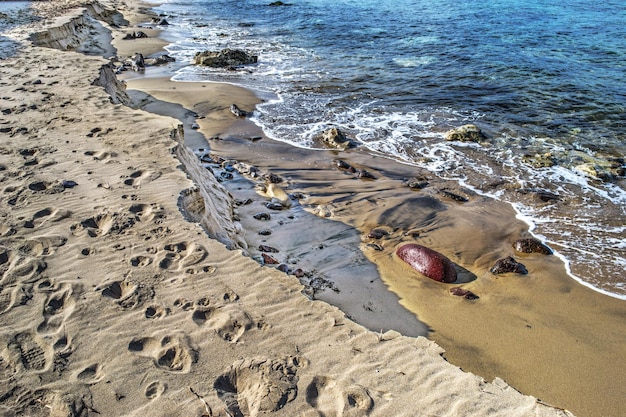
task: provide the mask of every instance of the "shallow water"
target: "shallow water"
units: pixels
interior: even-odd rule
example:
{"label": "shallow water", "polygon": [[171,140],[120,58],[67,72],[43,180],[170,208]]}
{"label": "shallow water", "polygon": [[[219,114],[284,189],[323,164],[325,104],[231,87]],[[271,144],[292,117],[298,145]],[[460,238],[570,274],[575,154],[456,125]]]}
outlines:
{"label": "shallow water", "polygon": [[2,35],[6,31],[11,29],[21,24],[28,23],[34,19],[29,10],[31,2],[27,1],[0,1],[0,59],[5,59],[15,54],[21,45],[12,39]]}
{"label": "shallow water", "polygon": [[[243,71],[227,72],[187,66],[176,72],[175,80],[214,80],[242,84],[258,91],[267,101],[258,108],[254,118],[270,137],[302,147],[314,147],[313,138],[330,126],[337,126],[368,148],[404,162],[427,169],[477,191],[512,203],[521,217],[567,261],[572,276],[597,290],[626,299],[623,270],[626,265],[626,183],[624,179],[626,87],[623,77],[626,54],[626,6],[621,1],[609,0],[599,5],[577,0],[565,3],[554,0],[475,2],[409,0],[387,1],[350,1],[306,0],[274,8],[265,0],[219,1],[186,0],[168,2],[157,8],[168,15],[167,35],[176,40],[167,50],[180,61],[190,61],[196,51],[238,47],[259,55],[259,63]],[[481,145],[445,142],[444,131],[466,123],[476,123],[489,137]],[[585,174],[585,168],[613,164],[599,179]],[[549,161],[546,166],[537,155]]]}

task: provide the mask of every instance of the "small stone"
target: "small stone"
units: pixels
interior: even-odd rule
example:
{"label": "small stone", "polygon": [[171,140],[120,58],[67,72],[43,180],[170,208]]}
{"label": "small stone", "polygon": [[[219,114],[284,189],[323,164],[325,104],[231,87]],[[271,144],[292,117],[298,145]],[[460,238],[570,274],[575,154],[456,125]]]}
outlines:
{"label": "small stone", "polygon": [[380,239],[389,234],[388,232],[382,229],[374,229],[368,233],[367,237],[369,238],[376,239]]}
{"label": "small stone", "polygon": [[264,236],[268,236],[272,234],[272,231],[269,229],[263,229],[259,231],[258,234]]}
{"label": "small stone", "polygon": [[413,269],[427,277],[436,281],[448,283],[456,282],[457,276],[456,270],[453,263],[445,256],[429,248],[416,244],[407,244],[398,248],[396,251],[397,256],[412,267]]}
{"label": "small stone", "polygon": [[264,264],[272,264],[272,265],[276,264],[276,266],[280,262],[271,256],[265,253],[262,253]]}
{"label": "small stone", "polygon": [[63,180],[62,182],[62,186],[65,188],[73,188],[79,184],[74,181],[70,180]]}
{"label": "small stone", "polygon": [[259,245],[258,249],[262,252],[274,253],[278,253],[279,251],[279,250],[273,247],[264,245]]}
{"label": "small stone", "polygon": [[445,139],[448,141],[475,142],[485,141],[486,137],[480,129],[476,126],[472,124],[468,124],[456,128],[449,131],[445,135]]}
{"label": "small stone", "polygon": [[455,287],[450,289],[450,294],[462,297],[468,300],[474,300],[479,299],[479,296],[468,290],[466,290],[460,287]]}
{"label": "small stone", "polygon": [[533,238],[528,238],[517,240],[513,245],[514,249],[519,252],[526,253],[538,253],[546,255],[552,255],[553,253],[552,249],[547,246],[537,239]]}
{"label": "small stone", "polygon": [[267,221],[271,220],[271,216],[269,213],[263,212],[261,212],[254,215],[253,216],[255,219],[263,221]]}
{"label": "small stone", "polygon": [[491,273],[496,274],[500,274],[505,273],[512,272],[520,274],[527,274],[528,272],[525,266],[517,261],[513,258],[509,256],[509,257],[504,258],[497,260],[490,270]]}
{"label": "small stone", "polygon": [[275,202],[269,202],[265,203],[265,205],[268,209],[273,210],[279,211],[284,209],[284,207],[282,204]]}

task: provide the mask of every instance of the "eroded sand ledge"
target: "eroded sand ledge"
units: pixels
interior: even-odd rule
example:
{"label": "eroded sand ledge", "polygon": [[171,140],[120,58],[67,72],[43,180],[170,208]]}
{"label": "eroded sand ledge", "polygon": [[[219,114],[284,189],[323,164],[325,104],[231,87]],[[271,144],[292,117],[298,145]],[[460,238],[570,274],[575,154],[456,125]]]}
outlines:
{"label": "eroded sand ledge", "polygon": [[[448,363],[441,356],[443,350],[423,337],[407,338],[390,331],[379,335],[349,321],[339,309],[301,295],[302,287],[294,278],[262,266],[223,245],[238,240],[236,227],[226,218],[231,200],[217,181],[201,193],[206,219],[194,224],[185,220],[177,204],[181,193],[192,195],[196,186],[179,167],[187,151],[175,153],[179,121],[111,103],[111,95],[123,102],[123,93],[107,74],[105,59],[36,46],[29,46],[17,56],[0,62],[0,135],[2,192],[0,240],[0,392],[2,415],[64,416],[281,415],[391,415],[562,416],[571,414],[545,405],[512,389],[498,378],[491,384]],[[84,18],[84,8],[67,12],[67,18],[27,30],[23,35],[65,25],[64,33],[75,33],[71,17]],[[120,1],[101,4],[132,15],[136,10]],[[43,3],[37,6],[49,14],[57,4]],[[216,235],[211,240],[201,227],[200,222]]]}

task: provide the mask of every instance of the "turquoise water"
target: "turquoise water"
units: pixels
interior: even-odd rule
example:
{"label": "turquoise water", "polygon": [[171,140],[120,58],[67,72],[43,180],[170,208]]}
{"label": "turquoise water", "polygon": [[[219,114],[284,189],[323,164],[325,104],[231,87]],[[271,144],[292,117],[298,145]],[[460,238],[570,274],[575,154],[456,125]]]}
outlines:
{"label": "turquoise water", "polygon": [[[338,126],[361,145],[407,163],[427,168],[441,177],[455,179],[467,187],[512,203],[522,217],[567,261],[572,277],[602,292],[626,299],[626,280],[622,277],[626,261],[626,182],[624,177],[626,142],[626,3],[615,0],[601,2],[541,0],[508,0],[483,2],[406,0],[385,1],[311,0],[295,1],[285,6],[271,7],[268,0],[211,1],[185,0],[166,2],[157,9],[169,15],[167,33],[177,40],[167,48],[179,61],[190,61],[196,51],[238,47],[259,55],[259,63],[245,71],[229,72],[186,66],[175,74],[175,80],[211,80],[238,83],[257,90],[268,100],[257,109],[254,119],[271,137],[302,147],[315,147],[312,138],[330,126]],[[466,123],[476,123],[489,137],[483,144],[450,143],[443,140],[444,131]],[[558,199],[545,201],[534,197],[538,191],[554,193]],[[610,166],[596,178],[589,175],[587,167]],[[535,156],[548,154],[552,166],[540,166]]]}

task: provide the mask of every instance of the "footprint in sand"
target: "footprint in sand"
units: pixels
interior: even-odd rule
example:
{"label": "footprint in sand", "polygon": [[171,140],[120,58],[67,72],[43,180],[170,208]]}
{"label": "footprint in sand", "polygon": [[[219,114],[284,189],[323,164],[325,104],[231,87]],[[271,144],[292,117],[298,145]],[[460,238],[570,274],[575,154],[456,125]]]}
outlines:
{"label": "footprint in sand", "polygon": [[197,264],[202,261],[207,257],[208,253],[204,247],[191,242],[182,242],[178,243],[165,245],[163,249],[164,253],[158,264],[161,269],[170,270],[179,270]]}
{"label": "footprint in sand", "polygon": [[0,286],[6,287],[18,283],[31,283],[35,281],[39,278],[41,273],[47,269],[47,263],[42,259],[13,252],[10,252],[7,261],[0,270],[4,270],[4,271],[0,279]]}
{"label": "footprint in sand", "polygon": [[123,183],[128,186],[136,187],[140,186],[143,182],[147,182],[156,180],[161,176],[161,172],[153,173],[147,171],[141,170],[137,170],[132,173],[125,179]]}
{"label": "footprint in sand", "polygon": [[15,364],[22,367],[25,371],[34,372],[46,371],[50,366],[52,362],[53,351],[42,338],[29,332],[24,332],[16,335],[8,344],[7,348]]}
{"label": "footprint in sand", "polygon": [[167,389],[167,384],[163,382],[159,381],[154,381],[149,384],[146,388],[144,393],[146,397],[151,400],[159,397],[164,394]]}
{"label": "footprint in sand", "polygon": [[31,218],[31,219],[24,222],[23,227],[31,229],[40,227],[47,222],[57,222],[67,218],[71,216],[72,212],[65,210],[60,210],[52,207],[48,207],[43,209],[36,212]]}
{"label": "footprint in sand", "polygon": [[307,387],[306,392],[306,397],[307,403],[317,410],[319,416],[328,417],[343,417],[368,415],[374,406],[374,402],[364,387],[358,385],[352,384],[346,386],[329,377],[323,376],[316,376]]}
{"label": "footprint in sand", "polygon": [[135,215],[140,222],[146,223],[154,219],[157,224],[161,223],[163,218],[165,217],[163,213],[164,209],[157,204],[153,203],[151,204],[134,204],[129,208],[129,212]]}
{"label": "footprint in sand", "polygon": [[77,373],[76,378],[80,382],[91,385],[96,383],[100,381],[104,378],[104,373],[100,364],[95,363],[95,364],[90,365],[85,368]]}
{"label": "footprint in sand", "polygon": [[102,162],[106,162],[110,160],[110,159],[118,156],[117,153],[113,152],[103,151],[86,151],[83,155],[90,156],[95,160]]}
{"label": "footprint in sand", "polygon": [[43,236],[41,237],[37,237],[26,241],[19,246],[19,251],[25,254],[37,257],[38,256],[45,256],[53,254],[57,248],[63,246],[67,242],[67,238],[60,236]]}
{"label": "footprint in sand", "polygon": [[273,360],[265,358],[246,358],[236,362],[227,369],[225,373],[215,380],[214,387],[218,396],[225,405],[230,415],[240,417],[247,416],[254,417],[258,415],[276,411],[282,408],[289,402],[294,400],[297,395],[297,383],[298,379],[296,373],[299,363],[298,358],[288,358],[284,360]]}
{"label": "footprint in sand", "polygon": [[157,367],[168,371],[180,373],[188,373],[192,364],[196,362],[196,352],[191,350],[183,338],[176,336],[165,336],[160,341],[153,337],[138,338],[131,340],[128,346],[129,351],[142,356],[152,358],[154,365]]}
{"label": "footprint in sand", "polygon": [[49,295],[44,306],[43,312],[44,320],[37,328],[37,332],[41,334],[46,334],[57,333],[74,310],[75,304],[75,299],[72,297],[73,291],[71,284],[62,284],[60,289]]}
{"label": "footprint in sand", "polygon": [[97,287],[96,290],[101,291],[103,296],[115,300],[116,304],[117,304],[124,309],[132,309],[140,306],[147,300],[152,299],[154,295],[154,290],[150,287],[146,287],[138,283],[128,279],[125,279],[121,281],[116,281]]}
{"label": "footprint in sand", "polygon": [[212,329],[224,340],[231,343],[237,343],[244,334],[246,332],[256,326],[255,322],[251,319],[249,315],[235,306],[212,307],[206,306],[200,306],[193,311],[192,320],[200,326],[206,326]]}
{"label": "footprint in sand", "polygon": [[103,212],[95,216],[91,217],[71,226],[72,235],[79,236],[85,232],[92,238],[100,237],[109,234],[124,234],[130,228],[134,226],[137,220],[135,216],[127,213],[122,214]]}

